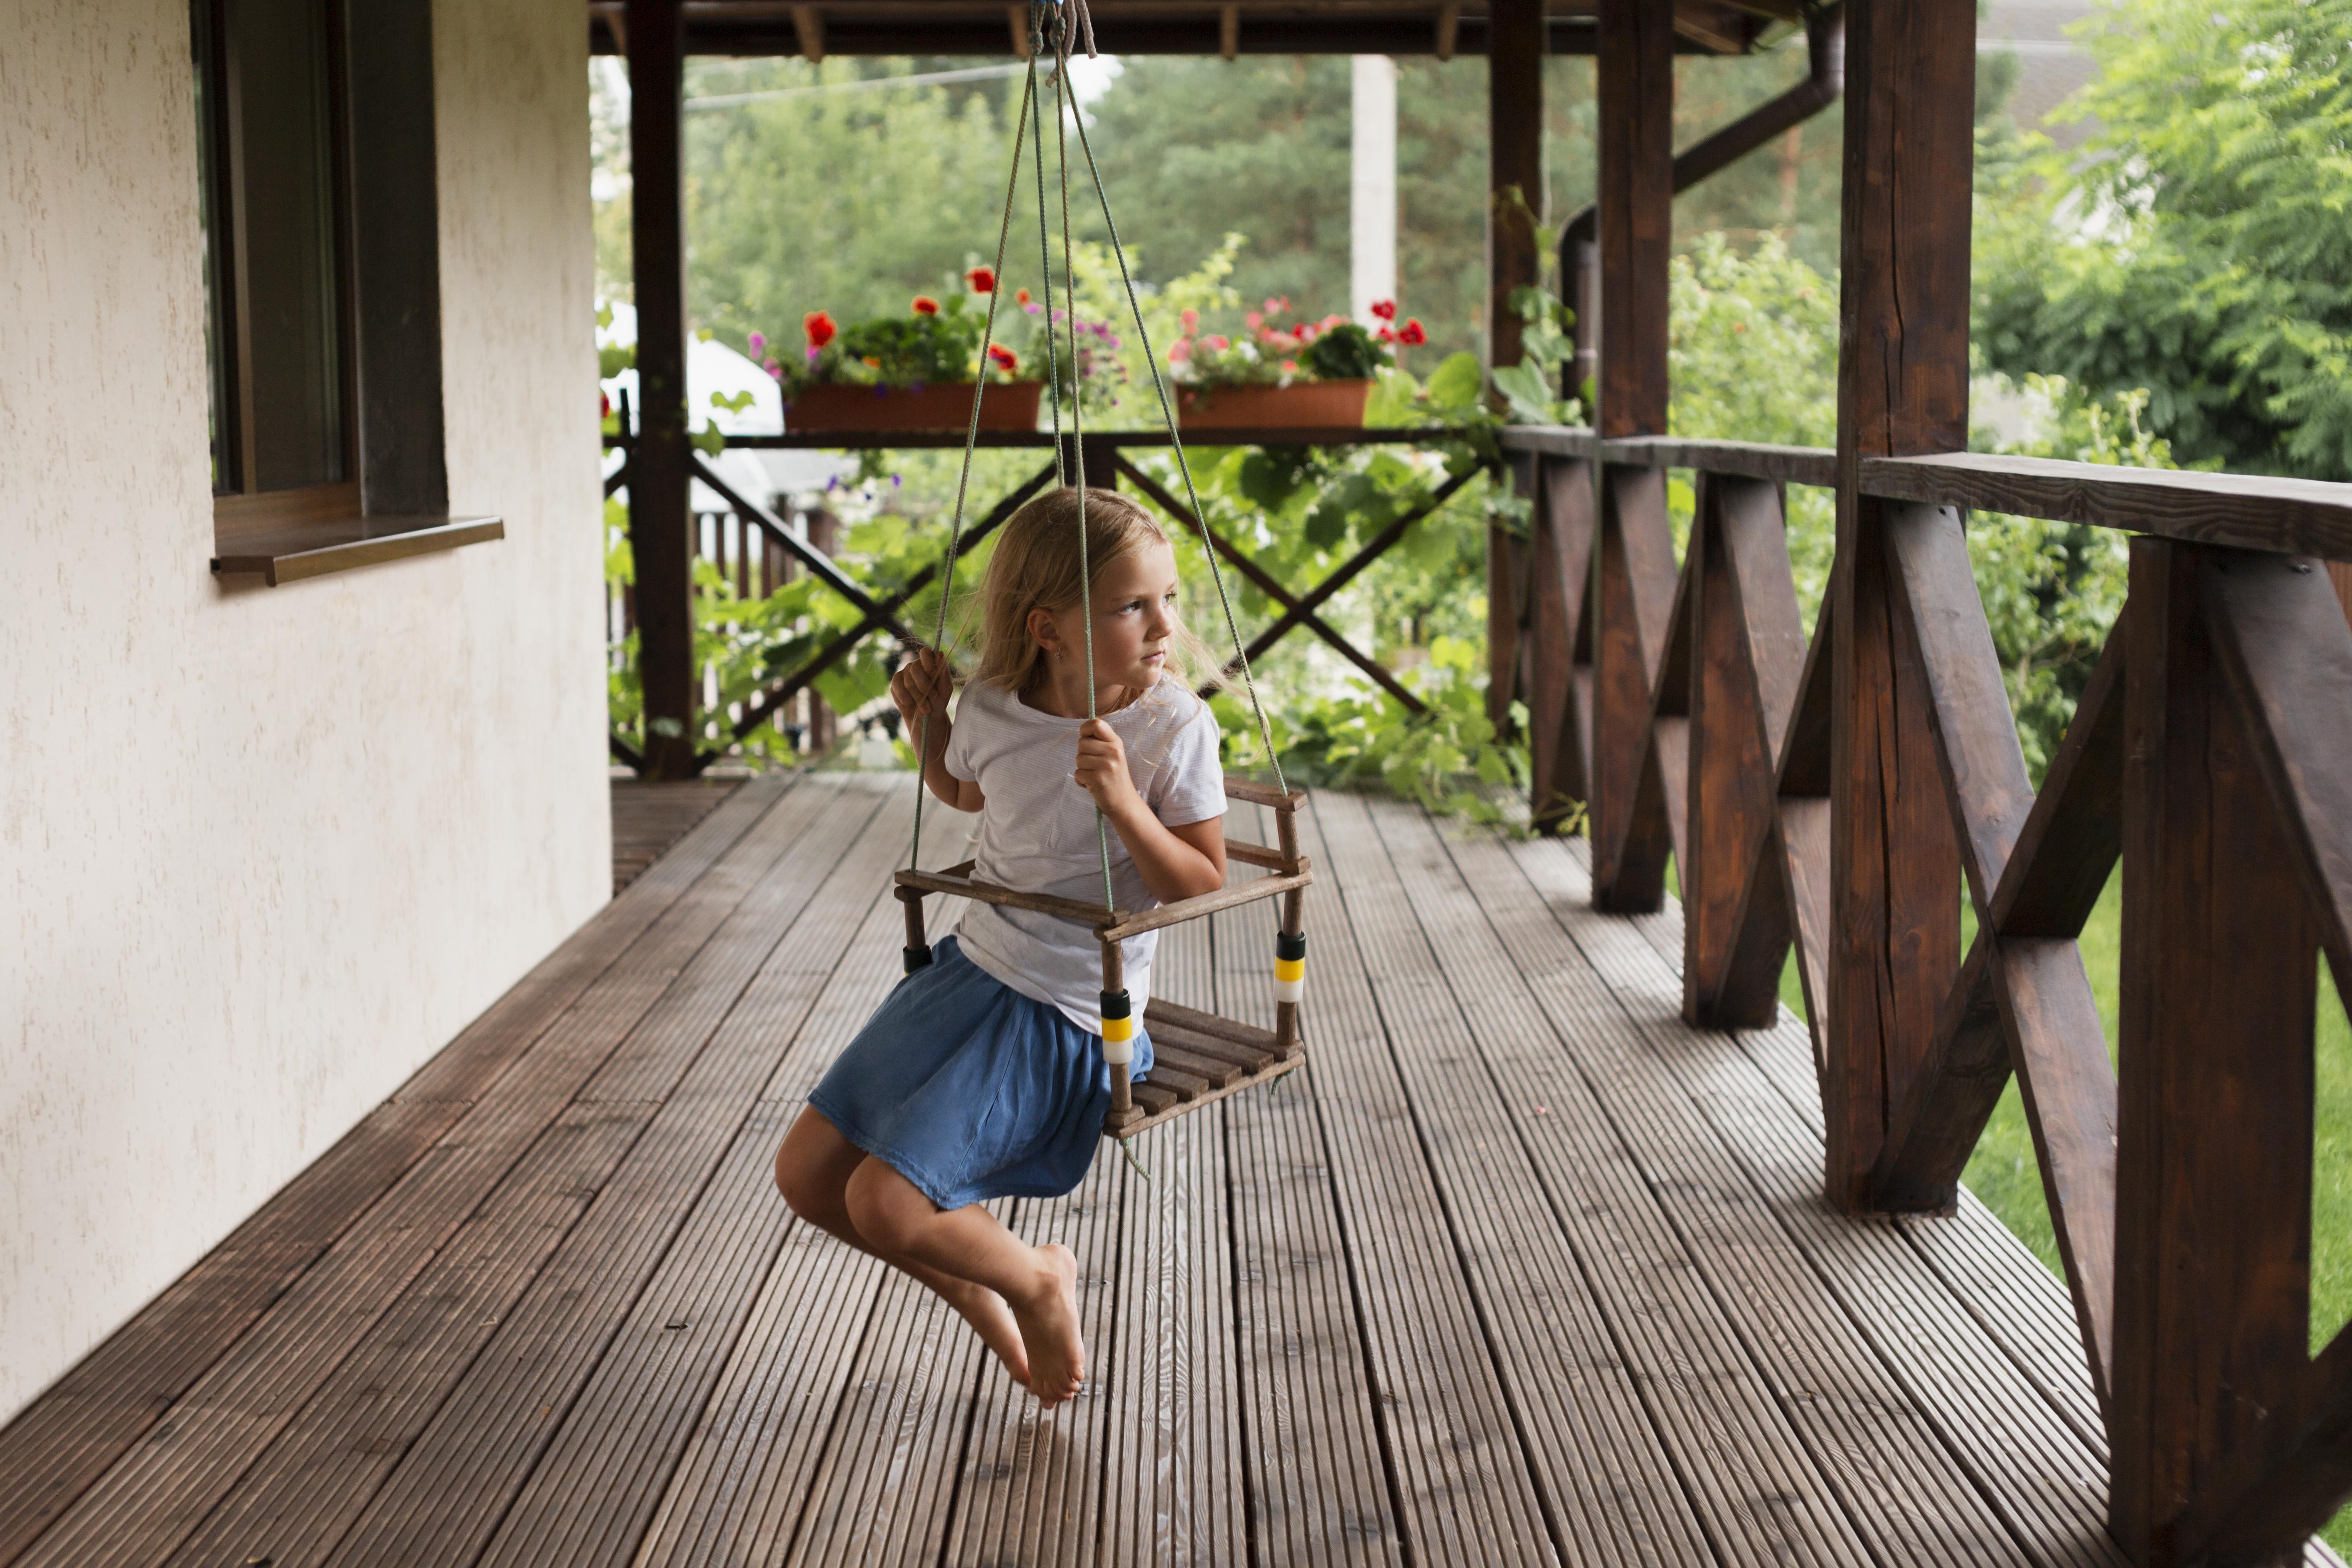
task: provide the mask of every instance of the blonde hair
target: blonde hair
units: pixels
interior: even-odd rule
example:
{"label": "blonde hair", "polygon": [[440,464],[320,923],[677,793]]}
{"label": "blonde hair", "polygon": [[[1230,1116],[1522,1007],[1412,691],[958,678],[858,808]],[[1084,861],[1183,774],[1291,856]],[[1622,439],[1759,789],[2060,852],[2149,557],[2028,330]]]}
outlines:
{"label": "blonde hair", "polygon": [[[1029,689],[1042,676],[1045,652],[1028,631],[1029,615],[1037,608],[1059,615],[1082,600],[1077,489],[1063,486],[1045,491],[1017,510],[1005,524],[988,563],[981,590],[982,650],[972,679],[1016,694]],[[1169,531],[1138,502],[1115,491],[1089,488],[1086,493],[1085,557],[1095,581],[1114,562],[1155,544],[1171,545]],[[1204,645],[1180,621],[1171,643],[1169,666],[1191,685],[1197,687],[1214,664]]]}

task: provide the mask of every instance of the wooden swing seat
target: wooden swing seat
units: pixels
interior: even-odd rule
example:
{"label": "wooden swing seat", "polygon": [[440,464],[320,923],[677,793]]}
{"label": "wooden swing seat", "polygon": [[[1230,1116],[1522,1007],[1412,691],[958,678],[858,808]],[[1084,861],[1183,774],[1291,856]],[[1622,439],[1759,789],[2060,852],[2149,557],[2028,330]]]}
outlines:
{"label": "wooden swing seat", "polygon": [[[894,873],[895,894],[905,905],[909,952],[927,951],[921,901],[935,893],[1051,914],[1092,928],[1103,947],[1105,992],[1122,990],[1120,942],[1130,937],[1274,897],[1285,898],[1280,931],[1294,938],[1303,931],[1301,899],[1313,879],[1311,859],[1297,852],[1296,811],[1307,795],[1228,776],[1223,782],[1226,797],[1270,808],[1276,815],[1279,844],[1273,847],[1226,837],[1227,860],[1268,868],[1272,875],[1139,912],[973,880],[969,859],[939,871],[900,870]],[[1269,1030],[1152,997],[1142,1018],[1154,1047],[1154,1068],[1144,1079],[1129,1082],[1125,1067],[1114,1066],[1114,1101],[1105,1119],[1104,1136],[1123,1139],[1227,1095],[1283,1076],[1305,1060],[1295,1002],[1278,1002],[1276,1028]]]}

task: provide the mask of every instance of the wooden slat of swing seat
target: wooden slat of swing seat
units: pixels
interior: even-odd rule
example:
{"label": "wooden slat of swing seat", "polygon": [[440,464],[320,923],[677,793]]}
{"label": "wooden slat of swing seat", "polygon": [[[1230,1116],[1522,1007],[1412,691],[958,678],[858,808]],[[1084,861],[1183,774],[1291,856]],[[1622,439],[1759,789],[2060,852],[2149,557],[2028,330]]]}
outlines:
{"label": "wooden slat of swing seat", "polygon": [[1298,871],[1232,885],[1201,896],[1137,913],[1055,896],[1021,891],[949,874],[900,869],[893,874],[897,885],[927,893],[950,894],[999,905],[1045,912],[1094,928],[1104,939],[1119,941],[1187,921],[1276,896],[1312,883],[1311,860],[1301,856]]}
{"label": "wooden slat of swing seat", "polygon": [[1131,1110],[1106,1116],[1105,1136],[1124,1139],[1235,1092],[1266,1083],[1297,1068],[1304,1060],[1303,1050],[1296,1046],[1285,1053],[1273,1033],[1154,999],[1146,1007],[1143,1020],[1154,1044],[1155,1064],[1152,1072],[1133,1084]]}

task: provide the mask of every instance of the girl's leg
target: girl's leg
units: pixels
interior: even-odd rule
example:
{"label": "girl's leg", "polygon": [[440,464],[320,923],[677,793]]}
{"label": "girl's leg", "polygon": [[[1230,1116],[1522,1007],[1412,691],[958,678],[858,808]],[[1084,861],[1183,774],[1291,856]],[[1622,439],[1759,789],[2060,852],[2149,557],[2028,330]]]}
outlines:
{"label": "girl's leg", "polygon": [[1011,1307],[1028,1356],[1031,1389],[1047,1407],[1075,1395],[1085,1373],[1077,1315],[1075,1257],[1058,1244],[1034,1247],[1023,1243],[979,1205],[943,1211],[887,1163],[870,1158],[854,1168],[843,1193],[854,1228],[885,1258],[907,1260],[992,1289]]}
{"label": "girl's leg", "polygon": [[776,1155],[776,1184],[795,1214],[848,1245],[901,1268],[947,1300],[976,1331],[1017,1383],[1028,1387],[1031,1373],[1016,1319],[1003,1299],[986,1286],[944,1273],[909,1258],[887,1255],[860,1235],[850,1216],[845,1191],[855,1170],[872,1159],[841,1135],[830,1121],[812,1108],[803,1110]]}

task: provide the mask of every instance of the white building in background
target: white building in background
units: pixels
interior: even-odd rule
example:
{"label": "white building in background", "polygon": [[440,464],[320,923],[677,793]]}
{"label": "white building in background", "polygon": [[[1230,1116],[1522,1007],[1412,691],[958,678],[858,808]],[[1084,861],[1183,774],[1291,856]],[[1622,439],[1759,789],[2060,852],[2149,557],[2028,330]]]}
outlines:
{"label": "white building in background", "polygon": [[[727,436],[774,435],[786,429],[785,407],[779,384],[761,364],[713,338],[690,341],[688,356],[688,409],[691,428],[699,431],[714,426]],[[710,460],[730,485],[751,499],[802,495],[824,489],[829,481],[855,474],[856,460],[835,454],[809,450],[730,448]],[[636,341],[636,314],[631,303],[617,300],[609,304],[609,321],[596,330],[597,347],[633,346]],[[632,367],[601,383],[604,395],[617,410],[625,394],[633,409],[638,399],[636,371]],[[692,509],[698,514],[730,510],[722,498],[698,481],[692,487]],[[603,469],[608,478],[625,460],[618,450],[607,450]],[[714,398],[734,401],[745,395],[751,400],[739,408],[714,402]]]}

